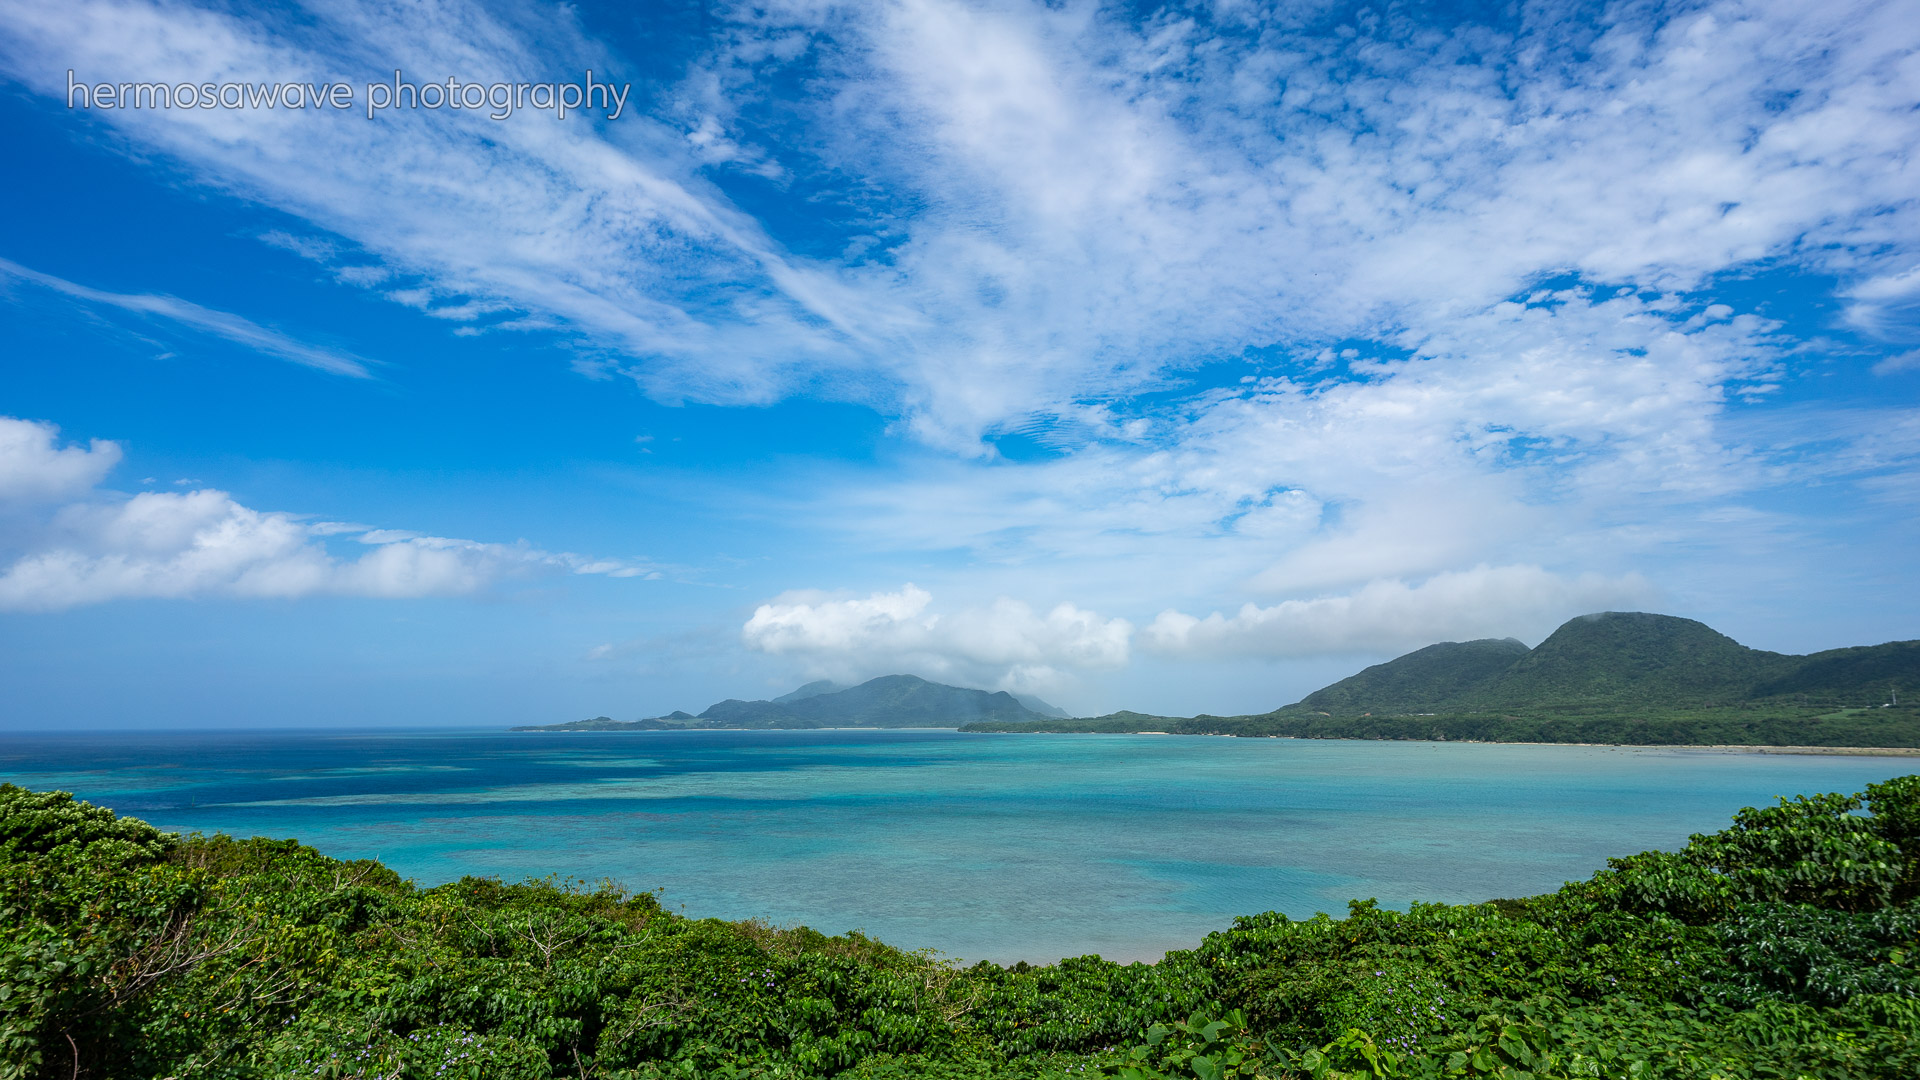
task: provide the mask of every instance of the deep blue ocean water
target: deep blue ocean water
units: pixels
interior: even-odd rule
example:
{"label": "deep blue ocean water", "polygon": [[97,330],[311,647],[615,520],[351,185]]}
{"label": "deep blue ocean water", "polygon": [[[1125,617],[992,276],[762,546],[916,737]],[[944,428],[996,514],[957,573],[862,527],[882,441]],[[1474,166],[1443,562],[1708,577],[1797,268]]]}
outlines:
{"label": "deep blue ocean water", "polygon": [[1115,959],[1155,959],[1251,912],[1344,913],[1348,899],[1471,901],[1544,892],[1601,869],[1607,856],[1682,845],[1690,833],[1721,828],[1734,810],[1785,794],[1860,790],[1869,782],[1920,770],[1920,759],[1746,754],[1648,748],[1329,741],[1129,735],[983,735],[941,731],[804,731],[531,734],[477,731],[0,735],[0,779],[38,789],[59,788],[170,830],[297,838],[335,857],[376,857],[425,885],[464,876],[609,878],[698,917],[759,918],[837,933],[856,928],[903,948],[932,948],[965,960],[1042,961],[1093,952]]}

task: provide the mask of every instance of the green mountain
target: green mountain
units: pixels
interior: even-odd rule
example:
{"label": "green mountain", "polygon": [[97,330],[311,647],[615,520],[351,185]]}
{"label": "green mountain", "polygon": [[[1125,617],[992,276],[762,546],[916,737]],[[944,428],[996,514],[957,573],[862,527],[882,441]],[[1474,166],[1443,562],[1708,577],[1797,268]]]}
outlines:
{"label": "green mountain", "polygon": [[1315,692],[1290,708],[1341,714],[1375,711],[1421,711],[1437,701],[1451,701],[1480,691],[1528,654],[1529,648],[1515,638],[1438,643],[1365,670]]}
{"label": "green mountain", "polygon": [[1480,703],[1496,707],[1585,706],[1710,706],[1749,699],[1756,684],[1785,673],[1799,658],[1751,649],[1697,621],[1648,613],[1605,612],[1571,619],[1476,695]]}
{"label": "green mountain", "polygon": [[771,699],[775,703],[782,704],[820,695],[838,692],[847,688],[829,680],[819,680],[806,684],[787,694]]}
{"label": "green mountain", "polygon": [[711,725],[731,727],[816,727],[839,726],[888,727],[951,727],[978,721],[1033,720],[1041,715],[1027,709],[1009,694],[937,684],[911,675],[882,676],[848,689],[782,701],[741,701],[733,699],[717,703],[699,715]]}
{"label": "green mountain", "polygon": [[1604,612],[1571,619],[1533,650],[1512,639],[1437,644],[1368,669],[1307,696],[1280,712],[1322,712],[1335,715],[1546,710],[1687,709],[1712,708],[1771,699],[1860,706],[1879,704],[1902,688],[1920,695],[1920,642],[1899,642],[1796,656],[1751,649],[1699,622],[1671,616],[1633,612]]}
{"label": "green mountain", "polygon": [[937,684],[908,674],[880,677],[851,688],[835,689],[832,683],[812,683],[775,700],[726,700],[712,705],[696,717],[684,713],[630,722],[613,721],[603,717],[554,725],[520,727],[512,730],[535,731],[782,728],[855,727],[953,727],[976,722],[1023,722],[1046,719],[1049,714],[1028,708],[1009,694]]}
{"label": "green mountain", "polygon": [[1790,672],[1757,685],[1752,693],[1758,698],[1807,699],[1817,701],[1843,701],[1850,704],[1878,703],[1903,691],[1920,700],[1920,641],[1898,641],[1879,645],[1834,649],[1808,655]]}

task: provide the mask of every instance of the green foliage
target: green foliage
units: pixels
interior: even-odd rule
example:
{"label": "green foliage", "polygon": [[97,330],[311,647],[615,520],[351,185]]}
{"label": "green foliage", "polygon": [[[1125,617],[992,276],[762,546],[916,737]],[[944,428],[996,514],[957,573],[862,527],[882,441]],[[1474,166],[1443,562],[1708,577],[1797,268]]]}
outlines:
{"label": "green foliage", "polygon": [[1805,656],[1790,672],[1754,687],[1752,697],[1808,698],[1860,705],[1877,705],[1888,700],[1891,691],[1920,691],[1920,640],[1830,650]]}
{"label": "green foliage", "polygon": [[1899,708],[1833,711],[1827,706],[1766,705],[1683,710],[1656,708],[1594,713],[1524,710],[1520,713],[1443,713],[1423,715],[1325,715],[1289,710],[1258,716],[1173,718],[1124,713],[1098,718],[965,725],[964,731],[1019,733],[1119,733],[1153,731],[1175,734],[1338,739],[1557,743],[1686,746],[1920,747],[1920,711],[1904,702]]}
{"label": "green foliage", "polygon": [[73,856],[102,844],[112,846],[112,857],[127,860],[149,859],[159,856],[166,848],[168,838],[138,819],[117,817],[110,811],[75,801],[68,792],[32,792],[9,783],[0,785],[0,861],[8,862],[58,852]]}
{"label": "green foliage", "polygon": [[1102,1071],[1124,1080],[1166,1080],[1170,1077],[1194,1077],[1200,1080],[1226,1080],[1267,1075],[1278,1056],[1272,1047],[1254,1036],[1243,1013],[1236,1010],[1219,1019],[1210,1020],[1198,1013],[1169,1024],[1156,1024],[1144,1031],[1144,1041],[1117,1059],[1102,1062]]}
{"label": "green foliage", "polygon": [[1862,995],[1884,994],[1908,997],[1920,996],[1920,905],[1910,903],[1900,907],[1864,912],[1832,911],[1808,905],[1778,904],[1747,905],[1718,928],[1731,965],[1727,998],[1751,1004],[1769,997],[1835,1007]]}
{"label": "green foliage", "polygon": [[1854,814],[1864,796],[1823,795],[1785,800],[1775,807],[1742,809],[1729,829],[1713,835],[1695,835],[1679,853],[1651,852],[1623,859],[1609,859],[1610,868],[1592,881],[1588,892],[1616,909],[1666,913],[1694,925],[1726,919],[1736,904],[1757,902],[1816,905],[1842,911],[1866,911],[1890,904],[1907,869],[1901,846],[1882,835],[1879,819]]}
{"label": "green foliage", "polygon": [[1920,897],[1920,776],[1905,776],[1869,785],[1865,793],[1867,805],[1882,836],[1900,848],[1906,869],[1895,887],[1895,898],[1902,902]]}
{"label": "green foliage", "polygon": [[1911,893],[1920,820],[1920,777],[1901,777],[1854,796],[1820,795],[1742,811],[1723,832],[1693,837],[1681,852],[1637,854],[1550,895],[1469,905],[1418,904],[1401,913],[1356,900],[1343,918],[1251,915],[1152,966],[1081,957],[1046,966],[951,965],[862,937],[681,917],[610,884],[470,879],[421,890],[375,862],[339,862],[292,841],[169,836],[64,796],[0,790],[0,1080],[321,1077],[659,1080],[718,1077],[739,1080],[1051,1080],[1100,1075],[1128,1080],[1548,1078],[1907,1078],[1920,1071],[1920,903]]}

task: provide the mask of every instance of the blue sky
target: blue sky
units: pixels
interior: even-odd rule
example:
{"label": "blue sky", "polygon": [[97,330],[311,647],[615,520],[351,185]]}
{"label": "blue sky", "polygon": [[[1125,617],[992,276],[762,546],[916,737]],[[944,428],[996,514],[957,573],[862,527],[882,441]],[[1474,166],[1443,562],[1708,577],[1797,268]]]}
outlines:
{"label": "blue sky", "polygon": [[[1920,505],[1920,26],[1899,3],[1132,6],[1003,2],[233,5],[107,0],[13,0],[0,17],[0,563],[0,667],[7,727],[522,722],[655,713],[897,671],[1042,695],[1074,711],[1259,712],[1371,662],[1441,639],[1543,635],[1586,610],[1649,609],[1699,618],[1756,647],[1798,652],[1917,636],[1915,517]],[[623,111],[389,109],[368,117],[369,86],[405,82],[630,84]],[[68,107],[76,83],[346,83],[350,109]]]}

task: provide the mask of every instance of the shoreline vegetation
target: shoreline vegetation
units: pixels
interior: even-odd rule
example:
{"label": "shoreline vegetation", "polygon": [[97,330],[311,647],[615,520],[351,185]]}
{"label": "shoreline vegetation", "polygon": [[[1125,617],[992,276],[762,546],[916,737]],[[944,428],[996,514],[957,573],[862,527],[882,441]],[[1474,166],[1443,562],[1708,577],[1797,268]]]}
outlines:
{"label": "shoreline vegetation", "polygon": [[1405,913],[1354,900],[1342,918],[1252,914],[1150,965],[1077,957],[1046,965],[951,962],[863,937],[684,916],[609,882],[464,880],[422,889],[375,861],[337,861],[294,841],[169,834],[60,794],[0,785],[0,903],[10,932],[0,938],[0,1080],[95,1078],[585,1080],[1062,1080],[1099,1076],[1128,1080],[1448,1080],[1452,1078],[1677,1080],[1906,1079],[1920,1074],[1920,776],[1901,776],[1852,795],[1811,795],[1740,811],[1722,832],[1693,836],[1681,851],[1633,854],[1551,894],[1460,905],[1414,903]]}
{"label": "shoreline vegetation", "polygon": [[1516,743],[1771,750],[1778,752],[1920,751],[1920,713],[1904,702],[1894,707],[1835,709],[1830,706],[1759,706],[1704,710],[1627,710],[1567,716],[1530,711],[1526,713],[1332,716],[1284,710],[1256,716],[1180,718],[1127,713],[1082,719],[962,724],[960,731],[1006,733],[1160,733],[1178,735],[1494,743]]}
{"label": "shoreline vegetation", "polygon": [[1920,640],[1836,649],[1802,656],[1750,649],[1694,620],[1638,612],[1603,612],[1570,619],[1534,649],[1513,638],[1438,643],[1367,669],[1266,714],[1176,717],[1128,711],[1077,719],[1035,698],[937,684],[909,675],[884,676],[851,688],[817,681],[771,701],[723,700],[697,715],[684,712],[626,722],[603,716],[560,724],[515,727],[514,731],[645,731],[860,727],[943,727],[994,733],[1145,733],[1337,739],[1766,748],[1779,752],[1902,751],[1920,749]]}
{"label": "shoreline vegetation", "polygon": [[[1462,739],[1442,740],[1409,740],[1397,741],[1448,742],[1457,744],[1476,745],[1577,746],[1614,749],[1647,750],[1678,750],[1746,754],[1829,756],[1866,756],[1911,757],[1920,756],[1920,747],[1894,747],[1740,744],[1703,744],[1559,742],[1510,740],[1504,741]],[[1060,733],[1041,728],[1010,732],[981,728],[963,728],[958,730],[974,733],[1050,734]],[[1193,734],[1153,730],[1099,733],[1181,736]],[[1292,739],[1306,737],[1277,735],[1267,736],[1239,736],[1214,733],[1197,733],[1209,737],[1255,737]]]}

